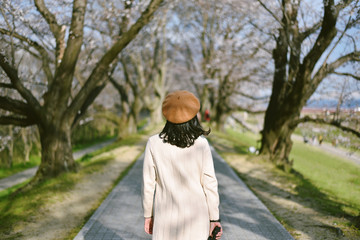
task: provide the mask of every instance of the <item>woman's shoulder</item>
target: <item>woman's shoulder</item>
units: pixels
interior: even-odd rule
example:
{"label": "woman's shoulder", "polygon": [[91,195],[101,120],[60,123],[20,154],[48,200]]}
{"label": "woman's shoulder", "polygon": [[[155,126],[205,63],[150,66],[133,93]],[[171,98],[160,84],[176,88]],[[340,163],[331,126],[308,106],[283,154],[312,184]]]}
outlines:
{"label": "woman's shoulder", "polygon": [[159,135],[160,134],[155,134],[151,136],[150,136],[148,140],[148,143],[157,143],[155,142],[161,141],[161,139]]}
{"label": "woman's shoulder", "polygon": [[200,135],[196,141],[196,144],[201,145],[205,145],[205,146],[209,144],[207,138],[202,135],[201,136]]}

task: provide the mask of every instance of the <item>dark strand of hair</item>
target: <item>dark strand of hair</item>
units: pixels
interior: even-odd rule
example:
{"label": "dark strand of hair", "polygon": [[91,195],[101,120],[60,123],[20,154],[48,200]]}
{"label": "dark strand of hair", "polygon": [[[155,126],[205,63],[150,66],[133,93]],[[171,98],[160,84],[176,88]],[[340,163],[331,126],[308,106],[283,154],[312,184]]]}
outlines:
{"label": "dark strand of hair", "polygon": [[207,136],[212,130],[205,131],[202,127],[196,115],[194,118],[184,123],[179,124],[175,124],[167,121],[162,131],[159,135],[163,142],[167,143],[183,148],[189,147],[193,145],[195,141],[199,136],[203,135]]}

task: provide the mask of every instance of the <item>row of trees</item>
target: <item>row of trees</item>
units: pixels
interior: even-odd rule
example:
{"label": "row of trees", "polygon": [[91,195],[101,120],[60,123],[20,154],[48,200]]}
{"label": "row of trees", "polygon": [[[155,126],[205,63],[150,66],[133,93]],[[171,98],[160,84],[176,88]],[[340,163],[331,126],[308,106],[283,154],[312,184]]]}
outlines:
{"label": "row of trees", "polygon": [[[215,128],[222,129],[228,117],[237,111],[261,112],[267,107],[262,135],[261,153],[280,166],[291,167],[289,156],[292,144],[290,137],[297,125],[306,121],[319,121],[318,119],[300,118],[300,112],[323,80],[334,74],[359,80],[358,74],[360,57],[358,49],[359,1],[330,1],[316,2],[283,0],[279,1],[240,1],[230,0],[164,1],[160,0],[142,1],[65,0],[55,1],[34,0],[34,4],[15,0],[0,3],[2,18],[0,25],[1,46],[3,50],[0,54],[1,77],[0,84],[0,124],[25,127],[35,125],[38,129],[41,141],[42,161],[38,172],[32,183],[76,168],[71,151],[71,133],[85,116],[88,109],[105,87],[112,89],[118,96],[118,111],[103,111],[98,114],[117,124],[122,135],[134,133],[141,110],[150,113],[151,123],[161,121],[161,103],[168,90],[183,88],[196,92],[202,103],[202,111],[210,108]],[[322,121],[356,133],[354,129],[344,126],[338,121]]]}
{"label": "row of trees", "polygon": [[[5,25],[1,28],[3,46],[9,51],[0,52],[0,65],[8,80],[2,83],[1,87],[9,90],[13,94],[0,97],[0,107],[9,114],[3,114],[0,118],[0,123],[24,126],[36,125],[40,134],[41,148],[41,163],[36,175],[29,186],[45,178],[55,176],[64,171],[71,171],[77,169],[72,155],[71,140],[71,132],[85,113],[87,109],[104,87],[110,76],[114,63],[120,53],[136,36],[141,29],[152,19],[163,0],[152,0],[144,5],[133,1],[126,1],[118,7],[106,1],[91,1],[82,0],[49,2],[45,4],[44,0],[34,0],[34,7],[22,1],[2,2],[2,11]],[[87,31],[87,24],[90,24],[89,28],[96,27],[93,23],[99,15],[95,10],[110,9],[120,15],[112,23],[119,23],[114,31],[106,31],[112,37],[107,39],[101,33],[97,36],[91,31]],[[83,61],[85,62],[94,60],[94,64],[89,63],[83,71],[89,71],[82,86],[75,83],[75,72],[77,68],[82,67],[77,64]],[[82,55],[89,50],[83,45],[84,40],[95,45],[96,37],[103,37],[104,45],[109,47],[104,51],[93,48],[93,54]],[[40,67],[32,76],[28,73],[35,71],[27,69],[21,62],[24,55],[39,63]],[[43,92],[32,90],[25,82],[41,82],[44,86]],[[111,18],[111,14],[105,11],[104,19]],[[92,17],[87,18],[86,12]],[[136,8],[136,12],[130,11]]]}

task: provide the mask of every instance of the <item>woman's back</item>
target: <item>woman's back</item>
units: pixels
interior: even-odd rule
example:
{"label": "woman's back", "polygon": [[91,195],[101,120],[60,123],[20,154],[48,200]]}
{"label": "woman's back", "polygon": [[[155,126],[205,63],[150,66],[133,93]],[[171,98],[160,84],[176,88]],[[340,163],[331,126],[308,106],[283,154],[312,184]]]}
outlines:
{"label": "woman's back", "polygon": [[158,135],[154,135],[149,139],[147,147],[151,154],[154,167],[155,167],[156,179],[155,201],[154,206],[155,210],[153,239],[191,239],[198,240],[207,238],[209,230],[209,216],[207,203],[203,188],[204,166],[207,162],[205,158],[209,156],[209,146],[207,140],[203,137],[199,137],[191,147],[185,148],[180,148],[168,143],[164,143]]}
{"label": "woman's back", "polygon": [[[145,221],[144,228],[146,232],[153,235],[153,240],[178,240],[182,239],[193,240],[204,240],[208,238],[210,230],[217,226],[221,227],[219,216],[219,198],[217,190],[217,184],[210,147],[207,141],[202,135],[208,135],[211,130],[205,131],[196,117],[200,109],[200,102],[193,94],[187,91],[176,91],[167,95],[162,106],[162,112],[167,121],[161,133],[149,138],[145,151],[143,170],[143,204]],[[216,237],[221,237],[222,230]]]}
{"label": "woman's back", "polygon": [[206,139],[203,137],[199,137],[195,142],[193,146],[186,148],[182,148],[163,142],[157,134],[149,139],[152,153],[156,170],[158,188],[164,191],[173,191],[177,192],[181,191],[181,195],[186,196],[191,192],[202,190],[201,181],[202,169],[204,152],[208,144]]}

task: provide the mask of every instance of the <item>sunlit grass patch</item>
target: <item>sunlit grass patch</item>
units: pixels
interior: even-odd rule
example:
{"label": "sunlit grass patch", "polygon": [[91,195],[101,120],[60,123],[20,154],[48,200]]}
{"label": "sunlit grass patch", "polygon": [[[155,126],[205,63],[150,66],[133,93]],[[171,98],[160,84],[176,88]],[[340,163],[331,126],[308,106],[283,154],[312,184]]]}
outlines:
{"label": "sunlit grass patch", "polygon": [[116,141],[113,143],[109,145],[90,153],[89,153],[78,159],[78,161],[82,162],[91,160],[93,157],[105,152],[107,152],[114,149],[122,146],[129,145],[129,146],[137,144],[141,139],[142,137],[142,135],[138,134],[134,134],[123,139]]}
{"label": "sunlit grass patch", "polygon": [[94,145],[114,138],[114,136],[112,136],[108,135],[110,136],[105,136],[94,139],[81,142],[74,144],[72,148],[74,152],[80,150]]}
{"label": "sunlit grass patch", "polygon": [[[335,224],[343,226],[349,226],[355,232],[359,233],[360,223],[360,166],[355,164],[335,155],[330,154],[320,148],[303,143],[299,141],[295,141],[289,158],[294,160],[293,172],[287,173],[278,169],[271,164],[264,158],[255,156],[247,151],[249,146],[261,147],[258,142],[260,136],[247,132],[241,133],[231,129],[223,133],[216,133],[209,139],[222,156],[225,157],[236,154],[245,157],[249,161],[253,161],[263,166],[287,183],[294,187],[294,193],[299,197],[306,200],[310,200],[313,208],[326,214],[346,219],[343,221]],[[246,181],[246,176],[241,176]]]}
{"label": "sunlit grass patch", "polygon": [[14,196],[11,195],[17,188],[24,185],[25,183],[20,184],[4,191],[0,192],[0,232],[10,232],[17,223],[31,221],[31,216],[36,215],[39,210],[46,203],[54,203],[63,199],[68,191],[72,190],[76,183],[77,183],[87,174],[98,171],[113,158],[100,158],[95,161],[83,163],[81,165],[81,170],[77,173],[66,173],[62,174],[56,178],[46,180],[34,187],[29,191],[23,193],[19,193]]}
{"label": "sunlit grass patch", "polygon": [[252,147],[256,147],[257,145],[258,136],[256,134],[248,133],[244,134],[231,129],[227,129],[225,132],[213,131],[210,134],[208,138],[209,140],[217,149],[222,150],[221,153],[224,154],[236,153],[241,154],[248,154],[249,152],[249,147],[254,146]]}
{"label": "sunlit grass patch", "polygon": [[[39,165],[41,161],[41,156],[38,154],[31,154],[28,162],[24,162],[16,163],[10,168],[6,168],[2,167],[0,169],[0,179],[5,178],[25,170]],[[118,141],[116,141],[112,144],[105,147],[89,154],[87,154],[81,158],[82,161],[86,161],[86,159],[90,159],[94,156],[99,154],[110,150],[123,145],[130,145],[138,142],[142,135],[141,134],[147,134],[147,130],[142,130],[139,134],[135,134]],[[83,142],[79,142],[72,147],[74,152],[94,145],[114,138],[113,136],[103,136],[90,141]],[[147,120],[140,123],[145,124]]]}
{"label": "sunlit grass patch", "polygon": [[[327,197],[338,203],[341,210],[346,212],[354,216],[360,215],[360,166],[343,159],[337,156],[327,153],[320,149],[313,146],[310,146],[300,142],[295,142],[290,157],[294,159],[294,170],[300,173],[304,179],[312,183],[317,188],[328,195]],[[300,192],[303,194],[308,195],[313,198],[313,193]],[[336,212],[336,210],[330,208],[327,210]]]}
{"label": "sunlit grass patch", "polygon": [[[41,156],[39,155],[30,155],[30,158],[28,162],[15,163],[11,168],[0,168],[0,179],[5,178],[17,173],[25,170],[39,165],[41,161]],[[81,144],[80,143],[76,145],[73,149],[75,151],[80,150],[98,143],[105,142],[103,141],[111,139],[111,137],[105,137],[103,138],[95,139],[95,140]],[[116,148],[116,143],[115,146]]]}
{"label": "sunlit grass patch", "polygon": [[[44,205],[58,202],[63,200],[67,195],[85,176],[102,170],[104,166],[114,159],[113,155],[100,157],[98,155],[121,146],[131,146],[139,143],[142,138],[142,135],[134,135],[116,142],[91,154],[91,157],[87,157],[87,161],[78,161],[79,165],[79,171],[66,173],[59,175],[57,178],[45,180],[28,191],[14,195],[11,194],[26,183],[23,183],[1,192],[0,193],[0,240],[4,235],[13,231],[17,225],[32,221],[32,216],[38,215]],[[115,184],[119,182],[121,178],[123,178],[132,166],[132,164],[121,173]],[[96,206],[100,205],[102,200],[106,197],[108,191],[101,200],[99,200]],[[135,161],[139,156],[134,156]]]}
{"label": "sunlit grass patch", "polygon": [[[7,196],[11,194],[17,190],[19,188],[27,184],[30,180],[30,179],[26,181],[16,185],[12,187],[6,189],[2,191],[0,191],[0,199],[5,196]],[[1,207],[0,209],[1,211]]]}

